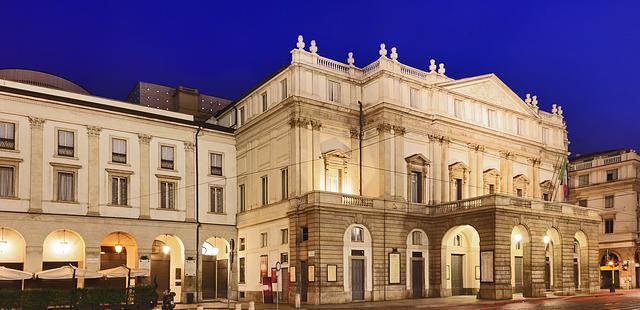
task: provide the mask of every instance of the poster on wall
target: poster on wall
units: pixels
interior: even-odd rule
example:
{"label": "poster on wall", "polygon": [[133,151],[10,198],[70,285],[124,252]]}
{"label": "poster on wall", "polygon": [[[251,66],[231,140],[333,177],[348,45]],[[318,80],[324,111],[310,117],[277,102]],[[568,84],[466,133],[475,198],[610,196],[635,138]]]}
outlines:
{"label": "poster on wall", "polygon": [[337,280],[337,265],[328,265],[327,268],[328,275],[327,276],[327,281],[330,282],[336,282]]}
{"label": "poster on wall", "polygon": [[139,269],[143,269],[150,270],[150,259],[146,256],[142,256],[139,260]]}
{"label": "poster on wall", "polygon": [[480,272],[480,283],[494,283],[494,253],[491,249],[490,251],[481,251]]}
{"label": "poster on wall", "polygon": [[400,284],[400,253],[390,253],[389,256],[389,284]]}
{"label": "poster on wall", "polygon": [[313,265],[309,265],[308,268],[308,281],[311,282],[315,282],[315,266]]}
{"label": "poster on wall", "polygon": [[184,276],[196,276],[196,261],[193,259],[187,259],[186,261],[185,259]]}
{"label": "poster on wall", "polygon": [[291,283],[295,283],[296,281],[296,267],[294,266],[290,266],[289,269],[289,280]]}

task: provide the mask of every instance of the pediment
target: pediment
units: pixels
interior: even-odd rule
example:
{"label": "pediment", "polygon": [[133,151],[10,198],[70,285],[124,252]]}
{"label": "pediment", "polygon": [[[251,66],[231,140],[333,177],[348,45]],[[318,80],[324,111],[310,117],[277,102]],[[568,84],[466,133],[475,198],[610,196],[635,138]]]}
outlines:
{"label": "pediment", "polygon": [[503,82],[495,74],[490,74],[469,78],[438,84],[439,86],[444,88],[478,100],[487,102],[501,107],[507,110],[538,117],[531,107],[526,103]]}
{"label": "pediment", "polygon": [[412,164],[426,166],[426,165],[430,165],[430,160],[425,156],[422,154],[415,154],[406,158],[405,159],[406,162]]}

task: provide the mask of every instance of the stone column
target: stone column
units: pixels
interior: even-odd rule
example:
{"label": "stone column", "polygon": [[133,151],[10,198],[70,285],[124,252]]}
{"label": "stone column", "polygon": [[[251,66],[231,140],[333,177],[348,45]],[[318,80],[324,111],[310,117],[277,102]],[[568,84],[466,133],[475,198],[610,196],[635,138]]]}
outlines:
{"label": "stone column", "polygon": [[100,203],[100,157],[99,140],[101,127],[93,126],[87,126],[88,144],[89,151],[88,154],[88,210],[87,215],[99,215],[100,211],[99,201]]}
{"label": "stone column", "polygon": [[524,255],[523,260],[523,297],[541,297],[545,296],[545,261],[546,259],[545,246],[543,239],[546,233],[545,226],[530,225],[529,227],[531,236],[528,241],[523,244]]}
{"label": "stone column", "polygon": [[500,173],[502,177],[501,180],[501,186],[502,192],[509,195],[513,195],[513,186],[512,165],[511,158],[513,154],[507,151],[500,151]]}
{"label": "stone column", "polygon": [[140,158],[139,162],[140,166],[140,213],[139,218],[144,219],[150,218],[150,160],[149,143],[151,139],[150,135],[143,134],[139,134],[139,144]]}
{"label": "stone column", "polygon": [[538,158],[529,158],[528,161],[530,167],[532,183],[532,197],[535,199],[540,199],[541,197],[540,180],[539,181],[540,175],[539,177],[540,171],[540,159]]}
{"label": "stone column", "polygon": [[484,251],[493,251],[494,259],[494,283],[480,283],[480,290],[477,298],[499,300],[512,298],[512,289],[511,280],[512,276],[511,267],[511,226],[496,225],[499,218],[497,218],[486,224],[486,226],[481,226],[488,231],[479,230],[480,240],[480,254]]}
{"label": "stone column", "polygon": [[352,184],[352,190],[354,194],[360,194],[361,191],[363,195],[366,195],[363,189],[360,189],[360,161],[361,152],[359,142],[359,130],[353,127],[350,131],[350,141],[352,153],[351,154],[351,162],[350,177]]}
{"label": "stone column", "polygon": [[[311,191],[315,188],[313,183],[317,181],[313,179],[313,161],[314,163],[312,144],[313,146],[312,128],[310,120],[306,119],[299,119],[298,123],[300,139],[300,152],[301,160],[300,165],[301,173],[300,171],[301,185],[301,193],[306,193]],[[319,178],[319,175],[314,177]]]}
{"label": "stone column", "polygon": [[[319,122],[314,120],[310,120],[311,126],[312,151],[311,155],[313,160],[313,185],[312,189],[317,190],[322,190],[326,189],[319,186],[322,184],[321,179],[325,178],[326,167],[324,166],[324,162],[322,158],[322,152],[320,146],[320,131],[323,125]],[[347,176],[347,171],[343,171],[342,187],[344,188],[348,181]]]}
{"label": "stone column", "polygon": [[441,169],[442,165],[441,161],[442,159],[440,155],[442,151],[441,150],[441,146],[437,137],[433,135],[429,135],[430,147],[430,159],[433,161],[431,166],[433,170],[431,171],[430,176],[429,182],[431,185],[431,191],[430,189],[431,197],[431,203],[436,204],[442,202],[442,190]]}
{"label": "stone column", "polygon": [[393,157],[393,142],[391,138],[391,124],[383,123],[377,126],[379,141],[378,146],[379,154],[378,161],[379,172],[380,196],[388,199],[392,197],[394,186],[393,170],[394,166]]}
{"label": "stone column", "polygon": [[25,250],[24,271],[30,272],[34,273],[42,270],[43,256],[43,247],[41,243],[37,245],[31,245],[27,244]]}
{"label": "stone column", "polygon": [[406,128],[399,126],[394,126],[395,141],[394,146],[394,159],[395,168],[394,166],[395,177],[394,175],[395,183],[395,190],[394,194],[396,200],[409,200],[406,183],[407,183],[407,174],[410,172],[406,170],[407,165],[404,159],[404,136],[406,132]]}
{"label": "stone column", "polygon": [[449,139],[446,137],[441,137],[441,148],[442,154],[441,152],[442,159],[441,172],[442,194],[442,201],[447,202],[451,201],[450,194],[450,181],[449,174],[450,176],[449,166],[448,161],[449,163]]}
{"label": "stone column", "polygon": [[[196,186],[199,186],[195,176],[196,176],[195,165],[195,144],[191,142],[188,141],[184,142],[185,160],[185,196],[186,217],[185,221],[190,222],[195,222],[195,216],[196,192]],[[209,161],[206,159],[200,162],[206,163]],[[203,197],[206,197],[207,192],[203,192]]]}
{"label": "stone column", "polygon": [[468,159],[470,172],[469,175],[469,181],[468,185],[469,189],[469,196],[466,198],[478,196],[478,192],[482,193],[478,189],[479,186],[477,182],[478,180],[477,175],[480,173],[477,158],[477,144],[468,143]]}
{"label": "stone column", "polygon": [[506,159],[508,174],[507,179],[508,193],[513,194],[514,194],[513,179],[513,154],[509,153],[509,154]]}
{"label": "stone column", "polygon": [[44,119],[35,117],[29,117],[29,119],[31,130],[31,142],[30,175],[30,197],[29,212],[33,212],[37,213],[42,212],[43,186],[43,125],[45,121]]}
{"label": "stone column", "polygon": [[476,174],[477,180],[476,182],[477,186],[477,195],[480,196],[485,194],[484,191],[484,165],[483,154],[485,150],[484,146],[479,145],[477,150],[476,153],[476,157],[478,173]]}

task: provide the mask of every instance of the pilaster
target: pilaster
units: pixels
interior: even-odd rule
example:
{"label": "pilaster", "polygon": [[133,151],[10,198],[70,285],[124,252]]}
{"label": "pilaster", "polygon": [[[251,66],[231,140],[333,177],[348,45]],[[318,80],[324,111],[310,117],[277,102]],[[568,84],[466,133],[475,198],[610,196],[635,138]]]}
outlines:
{"label": "pilaster", "polygon": [[45,120],[41,118],[33,117],[28,117],[31,129],[31,142],[30,175],[30,197],[29,212],[33,212],[37,213],[42,212],[43,184],[43,127]]}
{"label": "pilaster", "polygon": [[443,165],[441,161],[442,161],[442,157],[440,155],[442,151],[441,149],[441,145],[437,136],[433,135],[429,135],[430,148],[430,154],[429,158],[433,161],[432,168],[431,178],[428,183],[431,185],[430,194],[431,192],[430,203],[435,204],[442,202],[442,180],[440,179],[442,174],[441,170]]}
{"label": "pilaster", "polygon": [[404,159],[404,136],[406,132],[406,128],[399,126],[393,126],[394,142],[394,159],[395,168],[394,166],[395,189],[394,193],[395,199],[402,200],[408,200],[409,197],[406,197],[407,193],[407,177],[408,171],[406,171],[406,163]]}
{"label": "pilaster", "polygon": [[377,126],[378,136],[378,147],[379,153],[378,157],[380,170],[378,171],[379,176],[380,196],[388,199],[392,198],[395,187],[395,180],[393,175],[394,167],[394,155],[393,148],[394,146],[392,138],[392,125],[386,123],[382,123]]}
{"label": "pilaster", "polygon": [[88,154],[88,208],[87,215],[99,215],[100,211],[99,207],[100,195],[100,167],[99,169],[100,160],[99,139],[102,128],[95,126],[87,126],[88,144],[89,151]]}
{"label": "pilaster", "polygon": [[140,167],[140,213],[139,218],[143,219],[150,218],[150,200],[149,196],[150,192],[150,159],[149,144],[152,137],[151,135],[143,134],[139,134],[138,137],[140,153],[140,157],[139,161]]}
{"label": "pilaster", "polygon": [[[322,153],[320,145],[320,131],[323,125],[319,122],[311,119],[310,123],[311,127],[312,151],[311,155],[313,159],[313,176],[312,178],[313,182],[312,189],[317,190],[325,190],[320,185],[324,183],[320,181],[325,179],[326,167],[324,167],[324,162],[319,158],[322,158]],[[343,174],[343,184],[346,184],[347,180],[345,179]]]}
{"label": "pilaster", "polygon": [[441,160],[442,167],[441,165],[441,179],[440,183],[442,184],[442,201],[446,202],[451,201],[450,194],[450,189],[449,166],[449,138],[445,137],[440,138],[442,162]]}
{"label": "pilaster", "polygon": [[[190,222],[195,222],[195,196],[196,186],[199,186],[195,179],[195,144],[189,141],[184,142],[185,160],[185,183],[186,217],[185,221]],[[205,163],[208,162],[205,158]],[[207,195],[206,191],[204,194]]]}

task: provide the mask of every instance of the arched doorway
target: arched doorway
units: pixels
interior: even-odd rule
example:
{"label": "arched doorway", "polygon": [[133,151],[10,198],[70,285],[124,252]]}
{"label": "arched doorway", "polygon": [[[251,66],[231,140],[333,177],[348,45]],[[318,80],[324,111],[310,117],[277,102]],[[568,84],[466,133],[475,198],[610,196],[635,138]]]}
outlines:
{"label": "arched doorway", "polygon": [[165,234],[156,237],[152,245],[151,262],[150,273],[152,284],[157,285],[157,291],[162,297],[162,293],[168,289],[176,293],[176,301],[180,301],[182,283],[184,268],[184,247],[182,241],[176,236],[169,234]]}
{"label": "arched doorway", "polygon": [[562,281],[561,277],[562,271],[562,253],[561,249],[562,247],[561,238],[556,228],[549,228],[545,233],[543,240],[545,248],[545,272],[544,276],[545,282],[545,290],[549,291],[553,290],[556,283],[561,283]]}
{"label": "arched doorway", "polygon": [[449,229],[445,234],[442,241],[442,260],[442,281],[445,291],[452,295],[473,295],[477,293],[480,287],[479,278],[480,261],[479,258],[480,240],[479,235],[476,229],[469,225],[460,225]]}
{"label": "arched doorway", "polygon": [[[81,268],[84,268],[85,262],[85,245],[84,241],[80,235],[72,230],[62,229],[51,232],[45,239],[43,245],[43,251],[42,270],[47,270],[69,265]],[[62,289],[66,288],[83,287],[84,283],[83,279],[67,279],[63,280],[37,280],[36,286],[51,288],[58,288]]]}
{"label": "arched doorway", "polygon": [[[512,289],[514,293],[523,293],[525,283],[531,283],[525,277],[525,265],[530,266],[530,244],[531,242],[528,230],[522,225],[517,225],[512,229],[511,238],[511,249],[510,247],[511,255],[511,279]],[[528,264],[525,264],[525,260],[527,260]],[[526,274],[530,276],[530,272]]]}
{"label": "arched doorway", "polygon": [[617,288],[619,288],[620,280],[619,269],[620,263],[618,255],[612,252],[607,250],[601,258],[600,263],[600,270],[601,288],[609,288],[613,285]]}
{"label": "arched doorway", "polygon": [[[137,243],[131,235],[125,232],[118,231],[109,234],[101,241],[100,262],[100,270],[104,270],[117,267],[124,266],[131,268],[137,268]],[[102,287],[127,287],[127,278],[108,278],[100,282]],[[131,279],[130,285],[135,285],[135,279]]]}
{"label": "arched doorway", "polygon": [[[26,249],[26,244],[22,235],[15,230],[7,227],[0,227],[0,266],[13,269],[20,270],[24,270],[24,265]],[[0,289],[21,289],[23,281],[0,281]]]}
{"label": "arched doorway", "polygon": [[202,246],[202,293],[203,299],[208,299],[227,298],[229,279],[229,256],[230,250],[228,242],[223,238],[215,237],[211,237],[204,242]]}
{"label": "arched doorway", "polygon": [[351,224],[345,231],[343,238],[343,261],[344,271],[343,275],[344,291],[351,293],[352,301],[365,300],[366,296],[365,293],[371,293],[373,287],[372,270],[372,252],[371,248],[372,242],[372,238],[370,232],[364,225],[358,224]]}
{"label": "arched doorway", "polygon": [[407,277],[406,286],[410,293],[410,296],[414,298],[421,298],[425,296],[425,292],[428,287],[428,239],[426,233],[420,229],[413,229],[407,236],[406,264],[407,268],[406,279]]}
{"label": "arched doorway", "polygon": [[590,290],[589,283],[589,253],[588,255],[589,249],[588,240],[586,234],[582,231],[577,231],[574,237],[574,249],[573,254],[574,274],[574,286],[577,282],[577,288],[588,292]]}

